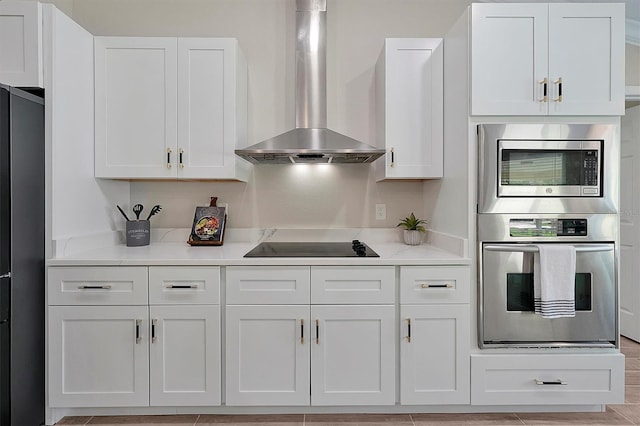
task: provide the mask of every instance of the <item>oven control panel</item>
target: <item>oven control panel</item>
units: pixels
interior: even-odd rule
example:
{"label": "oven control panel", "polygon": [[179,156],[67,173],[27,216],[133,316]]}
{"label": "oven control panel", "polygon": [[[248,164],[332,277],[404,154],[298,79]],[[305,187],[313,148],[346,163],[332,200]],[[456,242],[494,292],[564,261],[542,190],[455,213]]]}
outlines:
{"label": "oven control panel", "polygon": [[587,236],[587,219],[582,219],[578,218],[574,219],[540,218],[523,219],[509,219],[510,236],[515,237],[540,237]]}

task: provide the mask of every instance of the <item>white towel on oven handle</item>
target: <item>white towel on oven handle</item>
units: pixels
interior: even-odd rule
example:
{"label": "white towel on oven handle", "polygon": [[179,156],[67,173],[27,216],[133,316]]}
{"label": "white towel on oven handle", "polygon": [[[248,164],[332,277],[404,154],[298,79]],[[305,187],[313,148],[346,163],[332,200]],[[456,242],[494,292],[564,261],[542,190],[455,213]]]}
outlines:
{"label": "white towel on oven handle", "polygon": [[574,246],[565,244],[536,244],[538,251],[534,255],[534,297],[535,313],[545,318],[552,318],[575,317],[575,282],[576,260],[576,251]]}

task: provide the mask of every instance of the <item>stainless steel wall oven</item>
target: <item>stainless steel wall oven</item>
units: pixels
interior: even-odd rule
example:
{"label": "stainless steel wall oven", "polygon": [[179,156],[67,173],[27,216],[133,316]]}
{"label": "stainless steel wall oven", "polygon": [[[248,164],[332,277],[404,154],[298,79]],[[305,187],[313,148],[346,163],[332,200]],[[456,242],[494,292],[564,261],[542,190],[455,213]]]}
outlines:
{"label": "stainless steel wall oven", "polygon": [[[496,347],[525,347],[594,346],[613,347],[617,345],[617,288],[615,243],[610,237],[617,224],[617,215],[534,215],[520,214],[514,215],[478,215],[479,257],[480,266],[479,289],[479,343],[481,348]],[[576,252],[575,294],[575,317],[549,319],[534,313],[533,281],[534,277],[534,256],[540,243],[551,244],[574,245]]]}

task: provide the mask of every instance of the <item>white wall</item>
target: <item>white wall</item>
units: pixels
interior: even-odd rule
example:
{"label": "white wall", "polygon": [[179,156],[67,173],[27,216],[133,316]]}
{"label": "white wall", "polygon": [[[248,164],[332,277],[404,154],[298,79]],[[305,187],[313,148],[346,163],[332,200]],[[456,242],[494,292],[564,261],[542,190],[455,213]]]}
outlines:
{"label": "white wall", "polygon": [[[187,227],[191,225],[196,205],[208,205],[211,196],[219,196],[218,203],[229,203],[229,227],[325,228],[366,227],[372,226],[393,227],[412,211],[422,212],[422,182],[387,182],[375,183],[373,179],[373,169],[365,165],[332,165],[302,166],[264,166],[255,169],[248,183],[233,182],[139,182],[131,185],[131,204],[141,202],[145,207],[144,217],[153,204],[161,204],[164,210],[152,219],[155,227]],[[375,203],[387,203],[387,221],[375,221]]]}

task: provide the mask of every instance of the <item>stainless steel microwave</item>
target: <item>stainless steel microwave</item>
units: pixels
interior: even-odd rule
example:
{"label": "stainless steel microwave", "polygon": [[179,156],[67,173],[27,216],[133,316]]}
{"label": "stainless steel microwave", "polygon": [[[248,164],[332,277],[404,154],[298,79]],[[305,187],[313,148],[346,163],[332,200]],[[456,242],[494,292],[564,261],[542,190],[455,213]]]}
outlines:
{"label": "stainless steel microwave", "polygon": [[525,212],[558,213],[566,212],[613,213],[617,211],[618,198],[617,177],[619,166],[615,125],[571,124],[528,124],[491,124],[479,126],[479,164],[478,213],[510,213]]}

